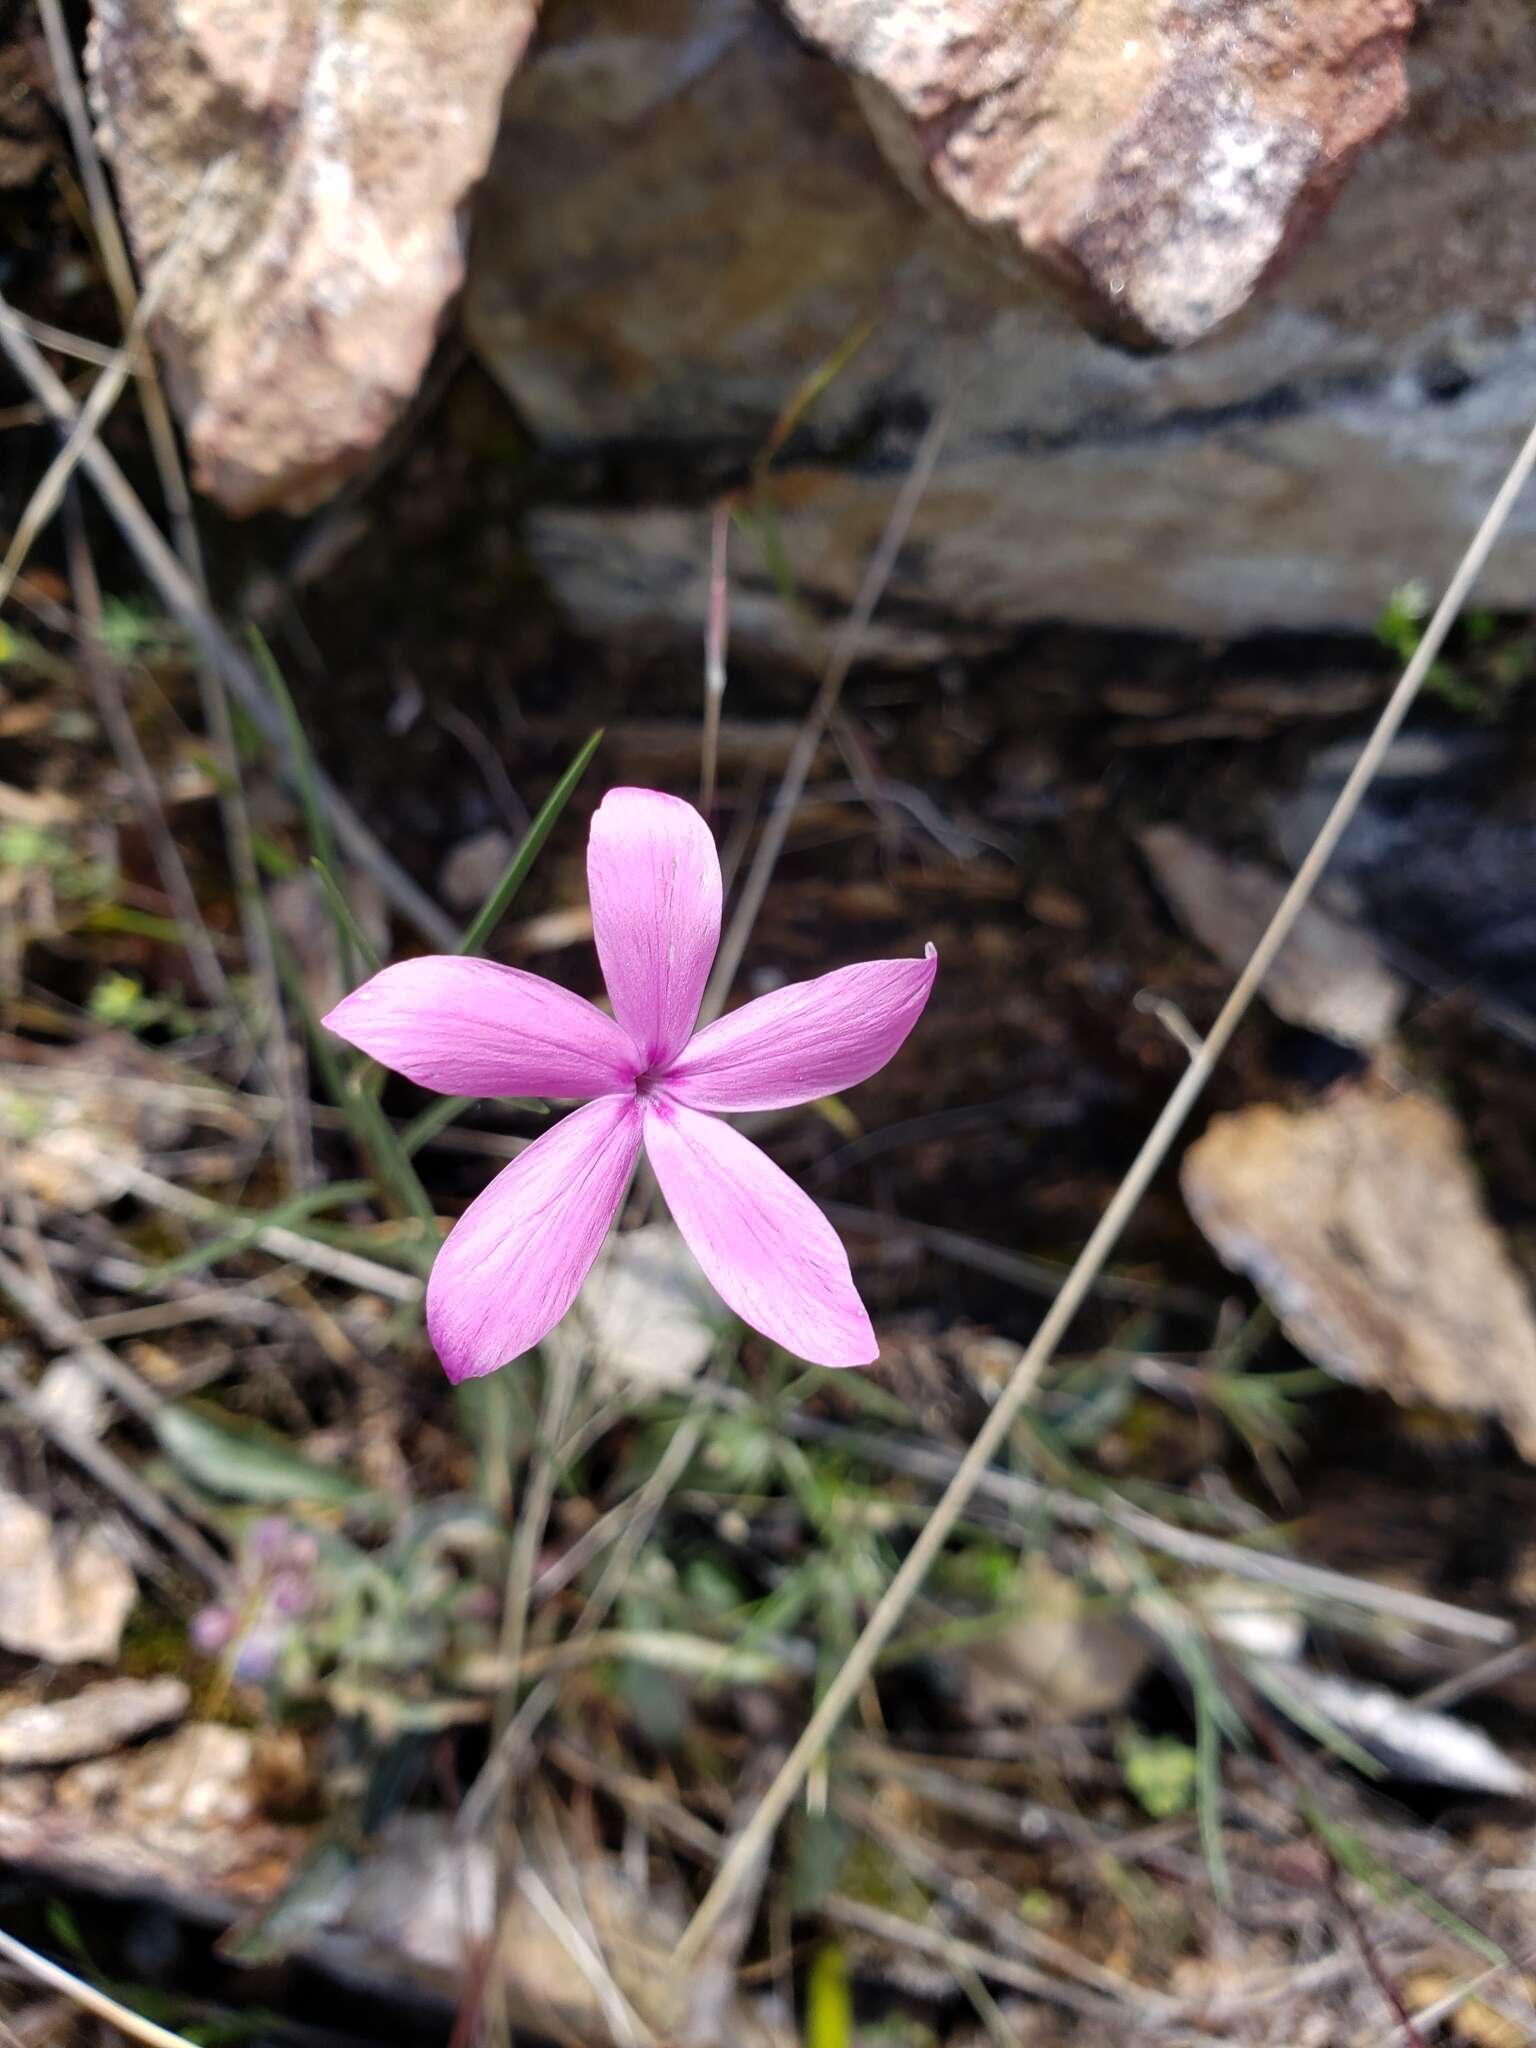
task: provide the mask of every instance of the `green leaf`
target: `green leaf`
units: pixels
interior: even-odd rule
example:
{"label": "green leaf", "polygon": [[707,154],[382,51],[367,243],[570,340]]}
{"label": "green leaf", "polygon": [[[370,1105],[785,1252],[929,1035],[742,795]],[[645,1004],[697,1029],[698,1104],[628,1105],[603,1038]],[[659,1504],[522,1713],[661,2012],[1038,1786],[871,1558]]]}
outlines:
{"label": "green leaf", "polygon": [[152,1424],[161,1447],[174,1463],[199,1486],[219,1496],[248,1503],[273,1506],[304,1502],[340,1507],[356,1506],[373,1499],[370,1489],[346,1473],[315,1465],[264,1431],[231,1426],[186,1403],[161,1407]]}
{"label": "green leaf", "polygon": [[585,772],[604,734],[600,727],[586,741],[534,819],[518,849],[477,915],[466,929],[457,949],[460,954],[478,954],[517,894],[541,848]]}

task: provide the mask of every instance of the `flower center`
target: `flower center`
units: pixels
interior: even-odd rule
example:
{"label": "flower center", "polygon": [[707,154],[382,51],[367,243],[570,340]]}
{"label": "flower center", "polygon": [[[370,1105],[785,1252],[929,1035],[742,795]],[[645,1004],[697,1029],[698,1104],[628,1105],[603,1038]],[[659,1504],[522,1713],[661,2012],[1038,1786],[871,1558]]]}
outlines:
{"label": "flower center", "polygon": [[661,1073],[653,1068],[649,1068],[635,1076],[634,1085],[636,1095],[642,1099],[651,1096],[659,1090],[663,1077]]}

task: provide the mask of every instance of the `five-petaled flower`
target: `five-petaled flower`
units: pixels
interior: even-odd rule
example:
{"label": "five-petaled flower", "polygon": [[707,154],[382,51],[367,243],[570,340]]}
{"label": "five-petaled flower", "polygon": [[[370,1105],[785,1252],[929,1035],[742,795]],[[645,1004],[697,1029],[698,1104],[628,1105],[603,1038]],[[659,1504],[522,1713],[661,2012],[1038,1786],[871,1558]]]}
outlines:
{"label": "five-petaled flower", "polygon": [[820,1210],[755,1146],[716,1113],[786,1108],[838,1092],[872,1076],[897,1052],[927,1003],[937,955],[852,965],[756,999],[694,1034],[697,1013],[719,940],[723,881],[705,820],[687,802],[649,790],[621,788],[608,792],[591,823],[588,873],[595,941],[614,1014],[525,971],[461,956],[425,956],[389,966],[345,998],[323,1021],[345,1040],[426,1088],[457,1095],[568,1098],[585,1104],[527,1147],[472,1203],[438,1252],[427,1291],[428,1332],[451,1380],[487,1374],[537,1344],[568,1310],[621,1205],[642,1145],[679,1229],[715,1289],[735,1314],[794,1354],[827,1367],[873,1362],[879,1350],[838,1236]]}

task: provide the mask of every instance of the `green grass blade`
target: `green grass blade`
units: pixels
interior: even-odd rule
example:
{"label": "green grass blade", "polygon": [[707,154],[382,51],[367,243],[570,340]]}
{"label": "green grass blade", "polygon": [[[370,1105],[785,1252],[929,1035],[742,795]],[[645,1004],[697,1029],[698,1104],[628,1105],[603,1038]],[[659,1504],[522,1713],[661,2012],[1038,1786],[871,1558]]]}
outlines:
{"label": "green grass blade", "polygon": [[[451,1124],[480,1098],[455,1096],[439,1098],[428,1106],[401,1129],[400,1140],[407,1156],[412,1156]],[[545,1117],[549,1112],[547,1103],[529,1098],[497,1098],[500,1107]]]}
{"label": "green grass blade", "polygon": [[1221,1769],[1222,1735],[1219,1718],[1203,1688],[1195,1693],[1196,1741],[1196,1802],[1198,1829],[1214,1895],[1223,1906],[1231,1906],[1233,1895],[1224,1842]]}
{"label": "green grass blade", "polygon": [[[319,862],[325,874],[332,875],[339,871],[334,838],[320,789],[315,761],[292,695],[268,644],[255,625],[248,625],[247,634],[253,657],[282,722],[290,766],[295,780],[311,855]],[[352,955],[352,929],[355,923],[349,912],[345,920],[338,919],[329,890],[326,899],[335,923],[343,983],[349,989],[356,983]]]}
{"label": "green grass blade", "polygon": [[534,819],[510,863],[462,937],[457,949],[460,954],[478,954],[517,894],[543,844],[585,772],[604,734],[601,727],[586,741]]}
{"label": "green grass blade", "polygon": [[290,946],[274,929],[273,936],[276,959],[287,993],[304,1025],[314,1061],[329,1095],[347,1122],[355,1142],[371,1162],[377,1178],[391,1189],[401,1207],[422,1225],[424,1257],[436,1244],[436,1212],[397,1134],[367,1084],[367,1069],[350,1076],[342,1069],[331,1040],[314,1013]]}
{"label": "green grass blade", "polygon": [[373,1181],[356,1180],[332,1183],[323,1189],[303,1191],[267,1211],[248,1214],[229,1208],[230,1228],[210,1241],[152,1266],[136,1284],[136,1291],[145,1291],[159,1282],[189,1275],[255,1244],[264,1228],[282,1227],[316,1237],[317,1242],[329,1242],[328,1234],[303,1228],[322,1209],[368,1199],[374,1192]]}
{"label": "green grass blade", "polygon": [[346,932],[364,965],[372,975],[378,973],[382,965],[379,955],[348,905],[337,880],[319,856],[315,854],[309,864],[320,880],[338,933]]}

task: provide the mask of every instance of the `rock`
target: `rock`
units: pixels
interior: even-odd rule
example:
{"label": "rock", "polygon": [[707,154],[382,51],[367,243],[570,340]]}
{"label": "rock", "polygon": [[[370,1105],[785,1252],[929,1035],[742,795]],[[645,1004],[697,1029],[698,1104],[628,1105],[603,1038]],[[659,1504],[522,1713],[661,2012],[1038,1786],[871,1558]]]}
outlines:
{"label": "rock", "polygon": [[460,841],[444,859],[439,874],[439,893],[452,910],[467,917],[478,911],[500,879],[516,850],[514,841],[503,829],[493,827]]}
{"label": "rock", "polygon": [[[1516,1012],[1528,1044],[1536,1015],[1536,914],[1528,881],[1536,858],[1536,796],[1527,765],[1505,737],[1410,733],[1394,745],[1331,862],[1325,887],[1401,956],[1410,973],[1437,993],[1457,992],[1491,1009]],[[1280,851],[1298,865],[1357,757],[1358,747],[1348,743],[1314,755],[1300,788],[1274,806],[1271,823]]]}
{"label": "rock", "polygon": [[1096,1611],[1086,1590],[1036,1552],[1027,1559],[1023,1575],[1024,1611],[1004,1628],[980,1638],[966,1649],[962,1665],[967,1713],[982,1722],[1004,1713],[1023,1714],[1042,1721],[1074,1721],[1121,1710],[1153,1661],[1152,1638],[1127,1621]]}
{"label": "rock", "polygon": [[581,1295],[579,1343],[590,1349],[602,1377],[623,1386],[657,1389],[683,1386],[700,1372],[714,1350],[719,1332],[731,1319],[672,1224],[650,1225],[614,1236],[600,1257]]}
{"label": "rock", "polygon": [[55,1664],[110,1661],[117,1653],[123,1628],[138,1596],[133,1572],[99,1531],[88,1530],[71,1539],[57,1534],[45,1513],[14,1495],[0,1493],[0,1648]]}
{"label": "rock", "polygon": [[1497,1418],[1525,1457],[1536,1460],[1536,1329],[1527,1288],[1485,1211],[1458,1122],[1446,1108],[1425,1097],[1362,1084],[1301,1113],[1266,1104],[1216,1118],[1185,1156],[1181,1184],[1193,1217],[1225,1262],[1253,1278],[1298,1348],[1339,1377],[1386,1392],[1400,1401]]}
{"label": "rock", "polygon": [[1285,1666],[1283,1686],[1370,1754],[1394,1777],[1411,1781],[1514,1798],[1528,1798],[1534,1786],[1530,1774],[1498,1748],[1479,1728],[1445,1714],[1414,1705],[1383,1687],[1366,1684],[1346,1675],[1321,1672],[1304,1665]]}
{"label": "rock", "polygon": [[[1407,998],[1407,985],[1388,968],[1365,933],[1314,903],[1303,910],[1261,989],[1268,1006],[1284,1020],[1367,1051],[1379,1046],[1390,1036]],[[1158,884],[1181,921],[1236,976],[1243,969],[1284,894],[1284,879],[1258,864],[1229,859],[1177,827],[1165,824],[1141,833],[1139,843]]]}
{"label": "rock", "polygon": [[1258,0],[1193,11],[1172,0],[1135,0],[1117,7],[1018,0],[785,0],[791,21],[859,80],[877,133],[914,184],[925,180],[963,219],[1070,288],[1091,319],[1135,341],[1174,345],[1195,341],[1237,310],[1322,214],[1364,146],[1402,114],[1406,101],[1404,48],[1414,12],[1409,0],[1337,0],[1288,15]]}
{"label": "rock", "polygon": [[[278,934],[285,940],[301,978],[310,1009],[321,1017],[348,993],[342,977],[336,921],[319,875],[306,868],[275,882],[266,891],[267,912]],[[382,892],[370,876],[348,871],[343,880],[349,906],[358,925],[377,953],[387,956],[389,944],[389,916]],[[353,971],[355,979],[365,978],[368,967],[354,952]]]}
{"label": "rock", "polygon": [[[492,170],[479,195],[465,318],[471,339],[542,444],[592,464],[583,502],[534,509],[526,538],[548,584],[582,626],[695,644],[706,612],[711,494],[739,478],[800,382],[868,328],[774,468],[772,494],[785,549],[811,610],[840,614],[863,574],[923,422],[950,396],[946,445],[878,619],[877,651],[917,661],[997,642],[1037,619],[1227,635],[1270,627],[1366,629],[1402,581],[1443,576],[1483,511],[1536,406],[1536,50],[1523,0],[1471,0],[1429,8],[1408,57],[1408,116],[1361,155],[1334,209],[1297,260],[1216,334],[1172,356],[1133,355],[1086,337],[1043,283],[1005,268],[953,215],[918,200],[889,169],[849,80],[752,0],[565,0],[513,84]],[[792,648],[794,630],[767,566],[744,541],[732,548],[732,642]],[[1536,577],[1536,500],[1527,495],[1485,576],[1483,602],[1519,609]],[[1173,288],[1217,302],[1222,281],[1162,277],[1150,211],[1135,229],[1140,324],[1174,317]],[[1304,23],[1319,48],[1400,16],[1362,0],[1318,5]],[[1361,100],[1379,112],[1402,32],[1388,27]],[[1214,37],[1274,16],[1246,3],[1197,11]],[[906,23],[960,19],[967,0],[878,11]],[[1294,169],[1303,214],[1328,178],[1306,146]],[[874,5],[817,0],[823,24],[873,18]],[[1293,86],[1268,76],[1250,100],[1257,121]],[[1094,58],[1107,82],[1123,46],[1108,37]],[[879,54],[866,38],[854,55],[873,79]],[[1139,22],[1157,9],[1130,2],[1113,16]],[[1234,279],[1269,263],[1256,245]]]}
{"label": "rock", "polygon": [[298,0],[97,0],[88,53],[93,95],[135,255],[147,275],[185,233],[153,330],[188,437],[198,484],[232,512],[311,506],[363,461],[414,393],[463,268],[458,208],[486,166],[504,89],[532,29],[537,0],[379,0],[345,8]]}
{"label": "rock", "polygon": [[258,1741],[248,1731],[195,1721],[144,1747],[76,1764],[56,1776],[15,1772],[0,1778],[0,1858],[91,1888],[163,1897],[181,1909],[220,1920],[275,1895],[290,1879],[309,1840],[309,1830],[273,1824],[262,1814]]}
{"label": "rock", "polygon": [[180,1679],[165,1677],[149,1680],[122,1678],[91,1685],[66,1700],[18,1705],[0,1712],[0,1768],[55,1766],[109,1753],[186,1713],[191,1693]]}

